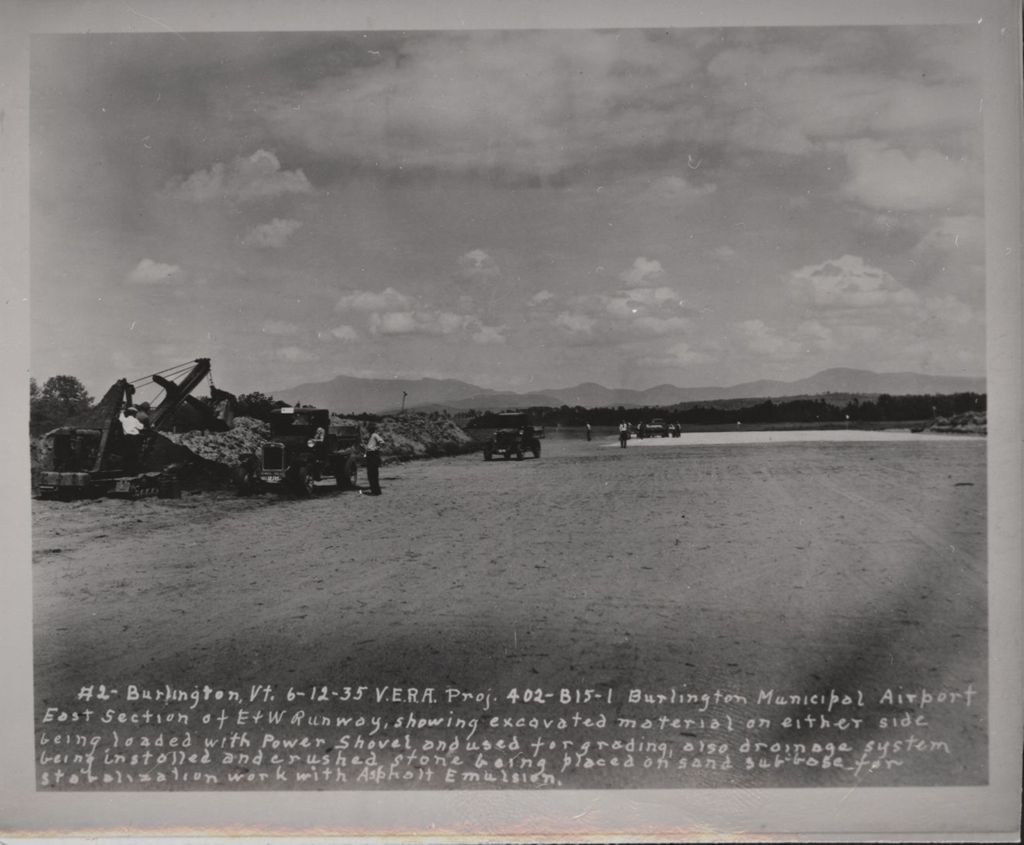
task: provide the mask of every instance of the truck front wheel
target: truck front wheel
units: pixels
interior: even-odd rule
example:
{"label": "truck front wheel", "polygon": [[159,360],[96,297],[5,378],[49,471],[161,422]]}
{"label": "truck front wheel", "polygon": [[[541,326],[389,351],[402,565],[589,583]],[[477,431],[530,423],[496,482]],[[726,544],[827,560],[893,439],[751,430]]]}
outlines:
{"label": "truck front wheel", "polygon": [[355,489],[357,486],[358,472],[357,464],[354,458],[348,457],[342,461],[336,472],[336,481],[339,489]]}
{"label": "truck front wheel", "polygon": [[308,468],[304,466],[299,466],[294,473],[294,482],[295,491],[299,496],[306,497],[312,496],[315,490],[315,481],[314,477]]}

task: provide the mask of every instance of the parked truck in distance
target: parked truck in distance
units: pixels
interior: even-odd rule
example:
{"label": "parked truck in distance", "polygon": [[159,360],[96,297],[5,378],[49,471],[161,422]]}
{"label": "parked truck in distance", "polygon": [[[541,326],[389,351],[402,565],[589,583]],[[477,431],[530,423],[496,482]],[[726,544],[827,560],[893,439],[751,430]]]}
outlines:
{"label": "parked truck in distance", "polygon": [[669,431],[665,421],[660,418],[655,418],[645,425],[645,437],[669,437]]}
{"label": "parked truck in distance", "polygon": [[535,458],[539,458],[541,453],[540,439],[543,434],[532,425],[529,417],[522,413],[503,413],[497,415],[497,428],[484,446],[483,455],[485,461],[491,461],[495,454],[501,454],[507,460],[514,456],[518,460],[522,460],[526,452],[531,452]]}
{"label": "parked truck in distance", "polygon": [[332,424],[330,410],[302,406],[277,408],[270,415],[270,439],[261,446],[260,454],[247,456],[239,466],[236,485],[240,493],[247,494],[270,488],[289,491],[301,496],[313,495],[319,480],[333,477],[339,489],[356,488],[358,472],[358,457],[361,451],[362,437],[358,424]]}

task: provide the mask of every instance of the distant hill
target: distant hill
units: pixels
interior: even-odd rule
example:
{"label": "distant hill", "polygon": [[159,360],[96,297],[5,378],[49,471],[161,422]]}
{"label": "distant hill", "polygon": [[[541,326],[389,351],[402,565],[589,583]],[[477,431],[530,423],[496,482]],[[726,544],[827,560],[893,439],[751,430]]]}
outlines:
{"label": "distant hill", "polygon": [[520,394],[512,392],[492,392],[473,396],[453,402],[448,403],[448,407],[454,410],[494,410],[535,407],[556,407],[564,404],[559,398],[548,393],[530,393]]}
{"label": "distant hill", "polygon": [[828,404],[838,407],[843,407],[855,400],[859,402],[876,402],[879,394],[875,393],[849,393],[827,392],[822,394],[806,394],[765,397],[722,398],[711,400],[702,400],[685,402],[664,406],[666,410],[677,411],[684,411],[692,408],[711,405],[716,408],[725,410],[747,408],[770,400],[778,404],[789,402],[825,400]]}
{"label": "distant hill", "polygon": [[350,376],[340,375],[329,381],[303,384],[268,392],[276,399],[327,408],[340,413],[376,413],[402,408],[404,391],[406,395],[404,404],[408,408],[427,404],[445,407],[469,397],[489,395],[496,392],[453,379],[440,380],[427,378],[414,380],[367,379]]}
{"label": "distant hill", "polygon": [[729,388],[729,394],[738,398],[741,392],[753,390],[753,395],[759,395],[769,398],[785,394],[773,392],[780,389],[786,394],[796,393],[814,395],[825,393],[866,393],[902,395],[946,394],[968,392],[984,393],[986,388],[985,378],[948,376],[933,376],[908,372],[882,373],[846,368],[833,368],[818,373],[807,378],[791,382],[774,382],[770,381],[754,382]]}
{"label": "distant hill", "polygon": [[760,380],[727,387],[705,387],[685,388],[663,385],[645,390],[610,390],[595,384],[584,384],[569,388],[543,391],[562,400],[561,404],[603,407],[622,405],[627,407],[660,406],[725,399],[772,398],[799,396],[813,396],[826,393],[914,395],[970,392],[985,393],[985,378],[946,376],[934,376],[912,373],[882,373],[846,368],[833,368],[796,381]]}
{"label": "distant hill", "polygon": [[907,372],[883,373],[835,367],[796,381],[759,380],[726,387],[716,386],[685,388],[666,384],[643,390],[613,389],[594,383],[585,383],[571,387],[524,393],[491,390],[453,379],[386,380],[339,376],[325,382],[309,383],[270,392],[277,399],[329,408],[340,413],[389,413],[401,409],[404,391],[406,408],[419,410],[484,411],[508,408],[574,406],[593,407],[663,407],[718,400],[760,399],[837,394],[875,395],[885,393],[893,395],[949,394],[968,392],[985,393],[985,378],[950,376],[934,376]]}

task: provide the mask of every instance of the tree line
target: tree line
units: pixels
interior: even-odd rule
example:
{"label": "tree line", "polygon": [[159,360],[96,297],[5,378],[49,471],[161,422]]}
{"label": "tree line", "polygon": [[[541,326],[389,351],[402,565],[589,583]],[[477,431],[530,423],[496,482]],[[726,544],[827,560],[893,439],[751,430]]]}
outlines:
{"label": "tree line", "polygon": [[[778,423],[814,424],[898,422],[922,421],[986,410],[986,395],[967,392],[941,395],[881,395],[862,399],[854,397],[844,402],[829,401],[828,397],[800,398],[782,401],[752,400],[740,406],[732,399],[723,407],[712,402],[666,407],[653,406],[588,408],[564,405],[556,407],[540,406],[523,409],[535,424],[549,426],[617,425],[623,421],[636,425],[657,418],[683,425],[765,424]],[[40,388],[34,378],[30,378],[30,431],[37,435],[61,426],[66,421],[92,408],[95,402],[78,378],[68,375],[56,375],[46,380]],[[290,404],[256,391],[236,396],[235,414],[268,421],[272,411]],[[499,426],[498,412],[469,411],[457,416],[466,428],[486,428]],[[379,415],[366,413],[347,415],[357,419],[378,420]]]}
{"label": "tree line", "polygon": [[67,420],[90,409],[94,401],[80,380],[73,376],[65,375],[58,375],[48,378],[40,388],[35,378],[30,378],[30,431],[34,436],[59,427]]}
{"label": "tree line", "polygon": [[[614,426],[623,421],[636,425],[656,418],[685,425],[767,424],[776,423],[805,424],[913,422],[986,410],[986,395],[968,392],[942,395],[899,395],[881,394],[873,398],[853,398],[841,404],[821,397],[776,401],[770,399],[750,402],[738,408],[733,401],[725,408],[711,402],[684,406],[658,407],[654,406],[589,408],[564,405],[557,407],[540,406],[523,409],[535,425],[581,426],[585,425]],[[469,428],[486,428],[499,426],[498,412],[473,412],[467,412],[465,426]]]}

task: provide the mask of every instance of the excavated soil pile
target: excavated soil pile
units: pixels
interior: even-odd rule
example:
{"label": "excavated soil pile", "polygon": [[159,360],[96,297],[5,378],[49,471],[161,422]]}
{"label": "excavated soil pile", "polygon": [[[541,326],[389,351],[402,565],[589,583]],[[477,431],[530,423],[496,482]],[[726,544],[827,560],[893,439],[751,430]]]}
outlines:
{"label": "excavated soil pile", "polygon": [[226,465],[230,468],[236,467],[244,456],[259,452],[262,444],[270,437],[270,429],[268,424],[259,420],[247,417],[236,417],[231,430],[223,432],[197,431],[163,435],[170,440],[187,448],[195,455],[206,460]]}
{"label": "excavated soil pile", "polygon": [[937,417],[927,429],[929,431],[944,433],[985,435],[987,431],[987,414],[979,412],[969,412],[951,417]]}
{"label": "excavated soil pile", "polygon": [[[466,432],[448,418],[431,418],[427,415],[408,414],[402,417],[384,418],[378,424],[378,430],[385,442],[382,456],[386,462],[459,454],[474,449],[474,442]],[[266,423],[247,417],[236,417],[232,430],[225,432],[213,432],[197,431],[165,436],[186,447],[199,457],[233,467],[238,465],[243,456],[260,452],[261,445],[270,437],[270,429]],[[334,424],[359,424],[362,430],[363,443],[369,436],[365,423],[335,416]]]}
{"label": "excavated soil pile", "polygon": [[[385,442],[383,456],[384,462],[391,462],[459,454],[472,451],[477,447],[473,438],[451,420],[443,417],[432,418],[428,415],[408,414],[400,417],[386,418],[378,422],[378,430]],[[368,436],[364,424],[363,429],[364,443]]]}

